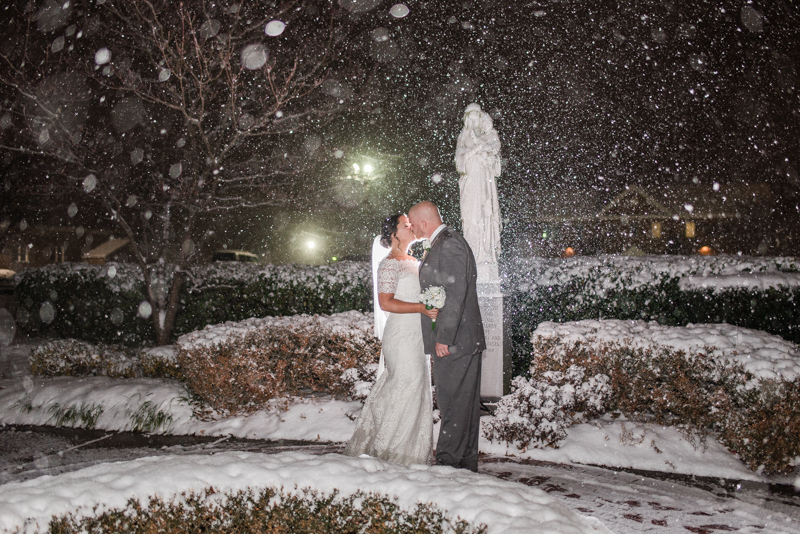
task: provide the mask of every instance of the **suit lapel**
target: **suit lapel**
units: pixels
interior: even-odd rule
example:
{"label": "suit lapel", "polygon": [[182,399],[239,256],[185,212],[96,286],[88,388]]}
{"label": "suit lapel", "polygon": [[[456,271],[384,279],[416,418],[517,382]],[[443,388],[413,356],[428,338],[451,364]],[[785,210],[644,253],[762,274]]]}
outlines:
{"label": "suit lapel", "polygon": [[438,242],[443,233],[449,231],[451,227],[447,226],[441,231],[431,243],[431,248],[423,254],[423,258],[420,264],[420,271],[425,264],[427,257],[430,255],[436,242]]}

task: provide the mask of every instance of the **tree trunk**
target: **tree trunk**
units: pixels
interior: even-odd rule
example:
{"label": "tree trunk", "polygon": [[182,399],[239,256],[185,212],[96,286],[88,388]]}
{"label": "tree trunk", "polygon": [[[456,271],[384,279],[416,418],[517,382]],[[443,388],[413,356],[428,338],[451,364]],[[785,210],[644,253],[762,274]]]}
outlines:
{"label": "tree trunk", "polygon": [[[174,273],[167,301],[165,305],[165,309],[159,309],[157,315],[154,319],[154,323],[156,332],[156,345],[161,346],[171,344],[172,336],[176,318],[180,302],[180,294],[186,275],[180,267]],[[164,315],[163,322],[161,318],[162,312]]]}

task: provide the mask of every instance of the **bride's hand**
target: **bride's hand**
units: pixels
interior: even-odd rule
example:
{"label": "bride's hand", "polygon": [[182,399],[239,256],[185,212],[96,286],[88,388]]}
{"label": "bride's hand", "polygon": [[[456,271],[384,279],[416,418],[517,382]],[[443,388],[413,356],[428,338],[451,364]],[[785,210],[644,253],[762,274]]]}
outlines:
{"label": "bride's hand", "polygon": [[423,313],[430,318],[435,321],[438,315],[440,310],[436,308],[431,309],[429,310],[423,307],[423,309],[422,313]]}

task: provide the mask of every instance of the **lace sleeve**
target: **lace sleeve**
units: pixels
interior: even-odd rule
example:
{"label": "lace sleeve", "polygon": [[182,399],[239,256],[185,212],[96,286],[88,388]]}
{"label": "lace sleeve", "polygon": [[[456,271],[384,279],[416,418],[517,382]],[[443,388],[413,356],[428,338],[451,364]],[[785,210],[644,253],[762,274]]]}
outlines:
{"label": "lace sleeve", "polygon": [[397,261],[392,261],[385,259],[380,264],[378,268],[378,292],[392,294],[396,293],[397,286],[399,275],[399,266]]}

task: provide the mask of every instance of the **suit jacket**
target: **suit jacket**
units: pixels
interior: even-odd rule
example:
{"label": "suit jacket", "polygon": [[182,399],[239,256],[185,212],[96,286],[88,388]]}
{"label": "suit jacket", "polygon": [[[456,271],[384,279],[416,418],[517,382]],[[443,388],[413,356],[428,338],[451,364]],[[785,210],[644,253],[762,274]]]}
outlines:
{"label": "suit jacket", "polygon": [[470,355],[486,349],[485,340],[476,287],[477,273],[474,256],[466,240],[451,227],[446,227],[436,238],[420,266],[419,273],[420,285],[423,291],[430,286],[442,286],[446,294],[445,304],[438,314],[435,330],[431,331],[431,319],[422,314],[421,318],[425,353],[435,354],[435,343],[447,344],[452,355]]}

